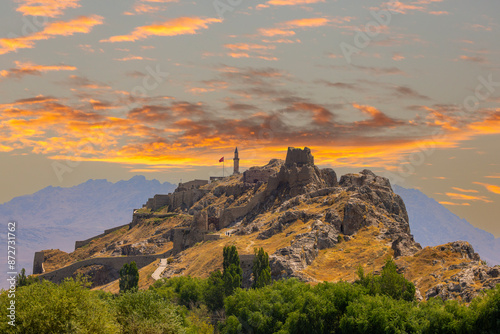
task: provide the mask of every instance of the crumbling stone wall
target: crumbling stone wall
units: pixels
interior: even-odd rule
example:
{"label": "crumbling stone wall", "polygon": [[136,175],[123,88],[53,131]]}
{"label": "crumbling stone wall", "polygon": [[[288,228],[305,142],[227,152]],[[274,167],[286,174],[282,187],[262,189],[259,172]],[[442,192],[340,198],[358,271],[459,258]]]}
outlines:
{"label": "crumbling stone wall", "polygon": [[292,167],[294,163],[298,166],[296,167],[301,167],[307,165],[313,166],[314,164],[314,158],[309,148],[307,146],[303,149],[291,147],[289,147],[287,153],[285,164],[288,167]]}
{"label": "crumbling stone wall", "polygon": [[[169,252],[163,254],[140,256],[114,257],[93,258],[77,262],[63,268],[40,275],[39,277],[59,284],[64,278],[73,276],[76,271],[81,268],[94,265],[99,265],[114,269],[119,271],[125,263],[130,263],[135,261],[139,269],[144,267],[155,261],[159,258],[165,258],[171,253]],[[36,252],[40,254],[44,252]]]}
{"label": "crumbling stone wall", "polygon": [[43,263],[44,261],[44,252],[42,251],[38,252],[35,252],[33,266],[33,274],[42,274],[44,271]]}
{"label": "crumbling stone wall", "polygon": [[166,195],[155,195],[154,198],[150,198],[145,205],[145,207],[155,211],[165,206],[168,206],[168,211],[171,212],[177,209],[183,210],[189,208],[207,193],[207,191],[200,189],[194,188],[189,190],[176,192]]}
{"label": "crumbling stone wall", "polygon": [[242,281],[243,287],[248,288],[250,288],[252,284],[252,274],[253,262],[255,258],[255,254],[242,254],[244,255],[239,255],[240,263],[243,273]]}
{"label": "crumbling stone wall", "polygon": [[76,241],[75,244],[75,250],[88,244],[93,240],[103,237],[115,231],[127,226],[130,226],[130,224],[125,224],[120,226],[105,230],[104,233],[98,235],[82,241]]}
{"label": "crumbling stone wall", "polygon": [[174,191],[177,192],[185,191],[193,189],[197,189],[203,186],[208,184],[208,180],[204,180],[196,179],[191,181],[183,183],[179,183],[178,188]]}
{"label": "crumbling stone wall", "polygon": [[276,173],[273,169],[267,169],[260,167],[251,167],[251,168],[244,172],[243,175],[243,181],[244,183],[248,183],[267,182],[270,176]]}

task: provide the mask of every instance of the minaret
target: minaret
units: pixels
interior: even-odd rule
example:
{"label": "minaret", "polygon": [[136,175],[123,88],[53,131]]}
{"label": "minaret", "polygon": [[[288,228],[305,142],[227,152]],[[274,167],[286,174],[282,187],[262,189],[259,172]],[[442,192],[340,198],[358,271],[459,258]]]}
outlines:
{"label": "minaret", "polygon": [[239,162],[238,151],[237,146],[234,152],[234,159],[233,157],[234,165],[234,169],[233,174],[239,174]]}

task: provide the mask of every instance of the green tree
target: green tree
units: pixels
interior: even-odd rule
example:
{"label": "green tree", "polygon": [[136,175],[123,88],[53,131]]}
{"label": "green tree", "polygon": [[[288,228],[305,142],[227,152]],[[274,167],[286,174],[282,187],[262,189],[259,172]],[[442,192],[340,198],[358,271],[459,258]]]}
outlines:
{"label": "green tree", "polygon": [[415,294],[416,290],[413,283],[405,279],[403,275],[397,273],[397,266],[393,259],[389,258],[386,263],[382,270],[379,283],[381,292],[395,299],[402,299],[407,301],[411,301],[415,300]]}
{"label": "green tree", "polygon": [[221,309],[224,307],[224,283],[223,276],[219,269],[212,272],[207,280],[207,284],[206,288],[204,292],[204,299],[206,304],[209,309],[213,311]]}
{"label": "green tree", "polygon": [[138,269],[134,260],[130,264],[126,263],[124,265],[119,272],[120,276],[119,283],[120,293],[124,292],[138,289],[139,275]]}
{"label": "green tree", "polygon": [[470,308],[475,316],[474,323],[474,333],[500,333],[500,284],[497,284],[495,288],[488,291],[483,295],[475,298],[471,303]]}
{"label": "green tree", "polygon": [[117,320],[121,327],[120,333],[127,334],[164,334],[185,333],[184,320],[180,307],[175,305],[161,297],[156,291],[148,290],[141,290],[136,292],[128,291],[119,295],[113,302]]}
{"label": "green tree", "polygon": [[393,259],[389,258],[386,262],[385,266],[383,267],[381,275],[376,276],[371,273],[366,276],[362,267],[359,267],[357,272],[359,279],[355,282],[362,285],[368,289],[369,294],[374,295],[382,294],[387,295],[395,299],[402,299],[407,301],[411,301],[415,300],[415,294],[416,290],[413,283],[405,279],[403,275],[397,272],[397,266]]}
{"label": "green tree", "polygon": [[416,310],[412,303],[402,300],[397,300],[385,295],[375,295],[377,296],[364,295],[350,303],[345,313],[340,322],[340,328],[342,333],[358,334],[391,334],[414,333],[421,333],[424,319],[423,317],[418,317]]}
{"label": "green tree", "polygon": [[28,285],[28,281],[26,276],[25,273],[25,268],[22,268],[20,274],[18,274],[16,281],[16,285],[19,287]]}
{"label": "green tree", "polygon": [[268,253],[266,253],[262,247],[260,249],[254,248],[255,256],[252,270],[254,279],[252,288],[261,288],[271,283],[271,270],[269,264],[269,258]]}
{"label": "green tree", "polygon": [[242,287],[242,275],[243,273],[241,268],[240,261],[238,253],[236,246],[233,245],[224,247],[223,252],[223,277],[224,283],[225,295],[228,296],[232,295],[236,288]]}

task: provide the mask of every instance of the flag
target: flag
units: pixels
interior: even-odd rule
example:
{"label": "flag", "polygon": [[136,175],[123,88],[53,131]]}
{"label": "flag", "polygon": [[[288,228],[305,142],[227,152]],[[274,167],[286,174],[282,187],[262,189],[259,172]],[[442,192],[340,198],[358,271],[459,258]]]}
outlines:
{"label": "flag", "polygon": [[224,158],[223,156],[220,160],[219,158],[219,163],[222,162],[224,162]]}

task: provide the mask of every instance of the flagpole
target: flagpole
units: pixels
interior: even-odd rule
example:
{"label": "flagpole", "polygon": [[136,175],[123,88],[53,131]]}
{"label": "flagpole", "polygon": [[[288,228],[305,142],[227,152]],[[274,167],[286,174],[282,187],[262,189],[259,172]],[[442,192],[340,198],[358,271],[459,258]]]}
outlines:
{"label": "flagpole", "polygon": [[224,177],[224,164],[225,160],[223,158],[223,179]]}

